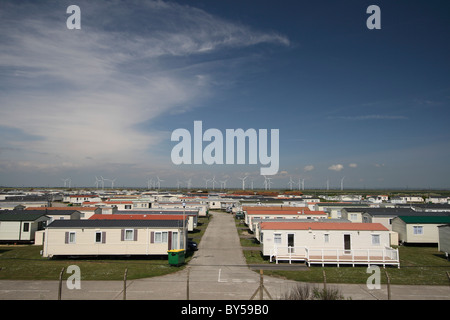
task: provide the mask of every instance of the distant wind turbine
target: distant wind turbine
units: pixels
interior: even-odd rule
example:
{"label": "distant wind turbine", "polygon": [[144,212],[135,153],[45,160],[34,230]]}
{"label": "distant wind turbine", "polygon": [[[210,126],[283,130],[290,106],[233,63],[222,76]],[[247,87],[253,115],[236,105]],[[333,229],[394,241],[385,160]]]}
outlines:
{"label": "distant wind turbine", "polygon": [[192,182],[191,184],[192,179],[189,179],[186,181],[187,189],[190,189],[191,187]]}
{"label": "distant wind turbine", "polygon": [[271,184],[274,183],[270,180],[273,178],[267,178],[268,182],[267,181],[268,187],[269,191],[271,188]]}
{"label": "distant wind turbine", "polygon": [[104,182],[106,179],[104,177],[100,176],[102,185],[102,190],[104,190]]}
{"label": "distant wind turbine", "polygon": [[95,178],[96,182],[95,180],[96,188],[97,189],[99,189],[99,183],[103,180],[99,179],[96,175]]}
{"label": "distant wind turbine", "polygon": [[161,180],[158,175],[157,178],[158,190],[160,190],[161,184],[161,182],[164,182],[164,180]]}
{"label": "distant wind turbine", "polygon": [[205,178],[202,179],[205,180],[205,188],[208,189],[208,182],[212,180]]}
{"label": "distant wind turbine", "polygon": [[69,182],[69,189],[70,187],[70,178],[65,178],[67,179],[61,179],[64,183],[64,188],[68,187],[67,186],[67,182]]}
{"label": "distant wind turbine", "polygon": [[226,184],[227,180],[222,180],[221,182],[220,180],[221,187],[223,190],[226,189]]}
{"label": "distant wind turbine", "polygon": [[153,188],[154,184],[154,183],[153,179],[149,178],[147,181],[147,187],[149,191],[151,188]]}
{"label": "distant wind turbine", "polygon": [[292,179],[292,177],[290,177],[290,179],[288,183],[290,186],[290,190],[293,190],[293,186],[295,183]]}
{"label": "distant wind turbine", "polygon": [[241,178],[238,179],[242,180],[242,190],[245,190],[245,181],[248,176],[247,175]]}
{"label": "distant wind turbine", "polygon": [[115,180],[116,180],[116,178],[112,179],[103,178],[102,176],[102,183],[103,181],[107,181],[111,182],[111,189],[113,189]]}
{"label": "distant wind turbine", "polygon": [[215,183],[217,183],[216,179],[215,181],[215,176],[212,176],[214,177],[210,180],[212,183],[212,189],[213,191],[215,187]]}

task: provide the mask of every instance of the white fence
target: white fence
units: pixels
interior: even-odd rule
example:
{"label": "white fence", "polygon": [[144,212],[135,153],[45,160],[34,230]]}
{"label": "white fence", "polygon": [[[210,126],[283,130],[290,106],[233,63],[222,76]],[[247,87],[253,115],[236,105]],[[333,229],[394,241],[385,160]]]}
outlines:
{"label": "white fence", "polygon": [[319,248],[295,247],[275,246],[270,253],[270,261],[272,262],[274,258],[277,264],[280,261],[289,261],[290,264],[293,261],[305,261],[308,265],[315,264],[322,264],[323,267],[326,264],[337,264],[338,268],[342,264],[350,264],[354,266],[357,264],[365,264],[369,265],[374,264],[379,264],[384,266],[389,265],[396,265],[400,268],[399,256],[398,249],[394,249],[389,247],[361,249],[354,249],[348,250],[336,248]]}

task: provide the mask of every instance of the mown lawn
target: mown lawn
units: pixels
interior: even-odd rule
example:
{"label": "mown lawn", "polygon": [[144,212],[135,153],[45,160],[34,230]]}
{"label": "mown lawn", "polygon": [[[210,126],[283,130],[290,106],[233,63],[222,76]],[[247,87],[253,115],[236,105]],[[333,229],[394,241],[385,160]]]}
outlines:
{"label": "mown lawn", "polygon": [[[386,278],[385,271],[387,271],[392,284],[415,285],[449,285],[449,281],[446,272],[450,272],[450,262],[446,260],[445,255],[438,251],[436,247],[411,247],[403,246],[399,247],[400,261],[400,270],[396,267],[380,267],[381,273],[381,283],[386,284]],[[329,266],[314,265],[303,271],[277,271],[265,270],[263,274],[278,276],[288,279],[306,282],[323,282],[323,270],[325,272],[328,283],[354,283],[365,284],[368,278],[373,273],[366,273],[368,266],[356,266],[358,267],[344,266],[339,267]],[[252,264],[269,263],[267,259],[262,259],[260,252],[244,251],[247,262]]]}
{"label": "mown lawn", "polygon": [[[381,281],[383,285],[387,281],[385,273],[387,271],[392,284],[413,285],[449,285],[449,279],[446,272],[450,272],[450,262],[446,260],[445,255],[437,250],[437,247],[424,247],[400,246],[399,251],[401,268],[393,267],[380,268],[381,272]],[[326,279],[328,283],[342,283],[365,284],[368,278],[373,273],[366,273],[368,266],[359,266],[355,267],[347,266],[328,266],[314,265],[302,271],[275,271],[265,270],[264,273],[268,275],[272,275],[303,282],[323,282],[323,270],[326,274]],[[263,258],[259,252],[244,250],[244,254],[249,264],[256,264],[269,263],[268,260]]]}
{"label": "mown lawn", "polygon": [[[175,272],[184,268],[186,266],[175,267],[168,264],[167,256],[157,257],[134,257],[118,259],[111,258],[107,259],[103,258],[87,259],[51,259],[43,258],[40,253],[42,246],[28,245],[2,245],[0,248],[0,280],[10,279],[11,280],[58,280],[62,267],[66,268],[70,265],[76,265],[80,267],[81,275],[81,280],[123,280],[125,269],[128,269],[127,275],[127,279],[134,279],[158,276]],[[199,218],[199,225],[194,232],[189,233],[189,238],[193,238],[195,242],[199,243],[209,221],[207,218]],[[193,254],[188,252],[186,261],[188,262]],[[64,272],[64,280],[71,275]]]}
{"label": "mown lawn", "polygon": [[[414,285],[449,285],[450,281],[446,272],[450,272],[450,262],[446,259],[445,254],[437,250],[437,247],[425,246],[399,246],[400,263],[400,269],[391,266],[384,268],[380,267],[381,273],[381,283],[386,284],[387,280],[385,272],[386,270],[390,278],[391,284]],[[334,283],[365,284],[371,273],[367,273],[367,266],[339,266],[330,265],[323,267],[320,265],[314,265],[301,271],[281,271],[265,270],[264,274],[277,276],[288,279],[304,282],[323,282],[323,271],[325,271],[327,283]],[[243,249],[244,255],[248,264],[270,264],[268,258],[262,257],[260,251]],[[240,221],[236,223],[240,237],[242,247],[259,247],[259,243],[252,238],[243,238],[242,234],[249,230]],[[280,266],[289,262],[279,262]]]}
{"label": "mown lawn", "polygon": [[[80,267],[82,280],[119,280],[123,279],[125,269],[128,269],[127,278],[132,279],[162,275],[179,270],[184,267],[173,267],[168,264],[167,258],[155,260],[151,258],[138,260],[139,259],[111,259],[107,260],[93,259],[50,259],[44,258],[39,254],[43,246],[26,245],[22,246],[0,246],[0,279],[27,280],[57,280],[63,267],[67,268],[70,265],[76,265]],[[71,276],[64,271],[65,277]]]}

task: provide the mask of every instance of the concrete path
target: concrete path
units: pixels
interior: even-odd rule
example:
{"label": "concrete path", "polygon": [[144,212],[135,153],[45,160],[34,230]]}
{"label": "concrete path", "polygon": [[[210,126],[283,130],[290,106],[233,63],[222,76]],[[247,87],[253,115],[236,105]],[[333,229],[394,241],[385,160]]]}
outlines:
{"label": "concrete path", "polygon": [[[259,273],[250,270],[246,264],[240,244],[234,221],[231,215],[220,212],[216,212],[211,220],[199,246],[199,250],[195,253],[187,268],[173,274],[152,278],[127,281],[127,300],[185,300],[187,296],[187,281],[189,272],[189,300],[249,300],[259,285],[260,278]],[[0,299],[28,299],[32,300],[41,299],[46,300],[57,299],[58,281],[24,281],[2,280],[0,284]],[[63,300],[75,299],[88,300],[100,299],[105,300],[123,299],[123,281],[82,281],[80,290],[69,290],[63,282],[62,296]],[[409,286],[391,285],[392,299],[413,300],[450,300],[450,286]],[[329,284],[329,287],[339,288],[344,297],[356,300],[387,300],[387,291],[384,285],[378,290],[368,290],[367,285]],[[278,299],[298,282],[279,279],[274,277],[264,276],[264,285],[274,299]],[[323,284],[311,284],[321,287]],[[263,297],[267,299],[266,292]]]}
{"label": "concrete path", "polygon": [[[201,241],[198,248],[186,269],[171,275],[134,281],[129,290],[148,288],[165,287],[164,292],[153,296],[149,299],[186,299],[187,293],[187,277],[189,272],[189,299],[194,300],[242,300],[248,300],[259,286],[260,277],[258,273],[251,271],[246,264],[232,215],[220,212],[215,212]],[[275,298],[280,296],[292,282],[265,276],[264,281],[266,287],[270,289],[269,293]]]}

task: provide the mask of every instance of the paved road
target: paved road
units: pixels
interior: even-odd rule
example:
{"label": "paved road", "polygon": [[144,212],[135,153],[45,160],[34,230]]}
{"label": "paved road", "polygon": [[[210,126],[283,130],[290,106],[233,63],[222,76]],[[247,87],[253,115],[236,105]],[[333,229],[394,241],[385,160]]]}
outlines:
{"label": "paved road", "polygon": [[[246,265],[232,216],[228,214],[217,212],[210,222],[197,251],[186,269],[173,274],[152,278],[127,281],[127,299],[140,300],[185,300],[187,296],[187,280],[189,272],[189,300],[248,300],[259,286],[259,273],[250,270]],[[46,300],[57,299],[58,281],[21,281],[5,280],[0,282],[0,299],[42,299]],[[82,281],[80,290],[70,290],[63,284],[62,299],[103,300],[123,299],[123,281]],[[450,300],[450,286],[397,286],[391,286],[392,299],[412,300],[439,299]],[[382,286],[380,290],[368,290],[367,285],[328,285],[337,287],[345,297],[355,300],[364,300],[387,299],[387,293],[386,286]],[[274,299],[279,299],[295,282],[272,277],[264,276],[264,284],[268,291]]]}

